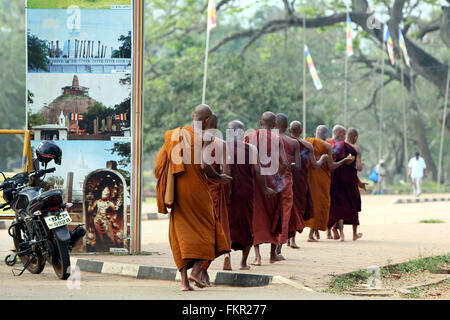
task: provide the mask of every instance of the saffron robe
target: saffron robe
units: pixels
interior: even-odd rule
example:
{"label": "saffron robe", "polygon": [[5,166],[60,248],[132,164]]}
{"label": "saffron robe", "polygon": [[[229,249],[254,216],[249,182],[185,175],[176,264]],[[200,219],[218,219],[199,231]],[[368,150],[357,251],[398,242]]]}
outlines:
{"label": "saffron robe", "polygon": [[[190,127],[183,127],[190,139],[183,139],[182,134],[171,139],[176,129],[165,132],[165,142],[155,163],[155,172],[159,172],[165,164],[164,160],[168,159],[171,170],[175,177],[175,200],[170,214],[169,231],[169,241],[176,266],[180,270],[184,267],[192,267],[194,260],[204,260],[211,261],[222,254],[228,252],[228,244],[222,227],[219,220],[214,212],[213,202],[208,189],[207,179],[200,164],[194,164],[194,130]],[[185,157],[191,157],[178,162],[174,157],[181,154]],[[165,196],[160,191],[157,195],[159,203]],[[187,149],[190,148],[190,156]]]}
{"label": "saffron robe", "polygon": [[[325,162],[321,167],[314,170],[309,171],[308,179],[314,208],[314,217],[310,219],[306,220],[306,226],[316,230],[327,231],[328,226],[330,203],[330,196],[331,174],[327,163]],[[317,158],[324,154],[328,154],[327,143],[320,139],[314,138],[308,138],[305,140],[312,144],[316,158]]]}

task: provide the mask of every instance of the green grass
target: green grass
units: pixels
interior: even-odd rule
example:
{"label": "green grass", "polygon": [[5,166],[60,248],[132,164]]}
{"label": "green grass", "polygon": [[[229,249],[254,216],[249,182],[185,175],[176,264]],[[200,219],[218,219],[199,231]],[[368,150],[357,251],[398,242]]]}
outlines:
{"label": "green grass", "polygon": [[348,290],[357,285],[366,282],[369,277],[369,273],[364,270],[359,270],[354,272],[334,277],[330,282],[328,290],[325,292],[334,293],[341,293],[344,291]]}
{"label": "green grass", "polygon": [[[381,274],[382,278],[390,278],[394,274],[407,274],[411,275],[426,271],[434,272],[438,272],[446,263],[450,263],[450,253],[442,256],[439,256],[415,259],[407,262],[389,266],[381,267]],[[328,289],[324,292],[339,294],[349,290],[357,285],[365,283],[369,277],[369,273],[364,270],[359,270],[354,272],[342,275],[336,276],[330,281]],[[411,295],[419,295],[420,293],[418,289],[417,292],[412,291]]]}
{"label": "green grass", "polygon": [[82,9],[107,9],[111,8],[111,5],[130,5],[132,0],[28,0],[28,8],[32,8],[51,9],[63,9],[67,8],[72,5],[78,6]]}
{"label": "green grass", "polygon": [[445,223],[445,221],[438,219],[422,219],[424,220],[420,220],[419,223]]}

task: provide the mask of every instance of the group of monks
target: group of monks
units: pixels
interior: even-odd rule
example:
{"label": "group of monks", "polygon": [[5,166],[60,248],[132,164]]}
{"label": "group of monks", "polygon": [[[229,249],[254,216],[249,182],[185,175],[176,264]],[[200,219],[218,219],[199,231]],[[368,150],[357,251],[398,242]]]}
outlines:
{"label": "group of monks", "polygon": [[[165,132],[165,142],[155,160],[155,175],[157,179],[157,201],[159,213],[167,213],[170,207],[169,240],[175,263],[181,274],[183,292],[193,290],[189,281],[201,288],[210,286],[207,270],[211,262],[220,255],[225,255],[223,270],[231,270],[231,249],[243,251],[239,269],[248,270],[247,258],[253,246],[256,258],[251,265],[261,266],[260,244],[271,244],[269,263],[285,260],[281,253],[283,243],[296,249],[295,235],[306,227],[311,228],[307,241],[316,242],[320,239],[319,231],[328,231],[327,238],[344,241],[343,224],[353,224],[353,241],[363,236],[356,231],[359,224],[358,212],[362,210],[359,188],[365,189],[365,184],[358,179],[357,172],[363,169],[360,147],[355,146],[359,135],[356,129],[347,129],[337,124],[333,129],[332,138],[327,140],[328,130],[326,126],[318,126],[314,138],[302,139],[302,123],[293,120],[289,125],[286,115],[267,112],[262,114],[260,122],[261,129],[244,134],[245,125],[237,119],[227,124],[227,132],[233,132],[231,139],[222,139],[213,134],[218,125],[218,119],[209,106],[203,104],[196,107],[192,120],[192,125]],[[173,203],[166,203],[170,174],[174,177]],[[188,277],[187,270],[193,268]]]}

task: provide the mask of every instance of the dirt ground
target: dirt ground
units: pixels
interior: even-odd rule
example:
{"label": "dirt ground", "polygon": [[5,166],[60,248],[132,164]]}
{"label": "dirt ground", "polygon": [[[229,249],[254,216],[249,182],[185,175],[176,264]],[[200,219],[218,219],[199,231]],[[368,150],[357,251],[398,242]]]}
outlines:
{"label": "dirt ground", "polygon": [[[376,265],[381,266],[408,261],[417,258],[444,254],[449,252],[450,244],[450,202],[413,203],[409,204],[392,204],[400,196],[390,195],[374,196],[368,195],[362,197],[362,211],[360,215],[360,226],[359,231],[363,233],[363,238],[357,241],[351,241],[351,226],[345,226],[345,233],[348,241],[342,242],[325,239],[327,235],[321,231],[321,241],[317,243],[306,242],[308,229],[296,237],[300,249],[294,249],[283,247],[282,253],[287,260],[272,264],[268,262],[270,248],[269,244],[261,245],[262,267],[253,267],[247,273],[279,275],[318,291],[326,289],[333,275],[343,274]],[[144,265],[175,267],[168,240],[168,221],[167,216],[160,215],[161,219],[142,221],[142,250],[154,253],[150,255],[131,255],[124,256],[102,255],[88,255],[89,259]],[[5,230],[0,230],[0,252],[3,256],[10,248],[10,240]],[[240,252],[232,252],[232,267],[235,272],[239,268]],[[222,270],[223,257],[219,257],[211,264],[211,270]],[[445,223],[418,223],[423,219],[440,219]],[[155,212],[155,208],[145,206],[144,213]],[[252,250],[249,257],[249,263],[255,258]],[[447,193],[445,197],[450,197]]]}

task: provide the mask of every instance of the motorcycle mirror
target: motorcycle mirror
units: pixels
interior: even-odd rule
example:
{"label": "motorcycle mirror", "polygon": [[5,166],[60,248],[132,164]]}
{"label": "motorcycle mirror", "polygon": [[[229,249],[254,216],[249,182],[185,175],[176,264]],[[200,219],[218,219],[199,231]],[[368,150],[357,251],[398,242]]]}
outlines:
{"label": "motorcycle mirror", "polygon": [[65,204],[66,208],[71,208],[73,205],[73,203],[67,203]]}

